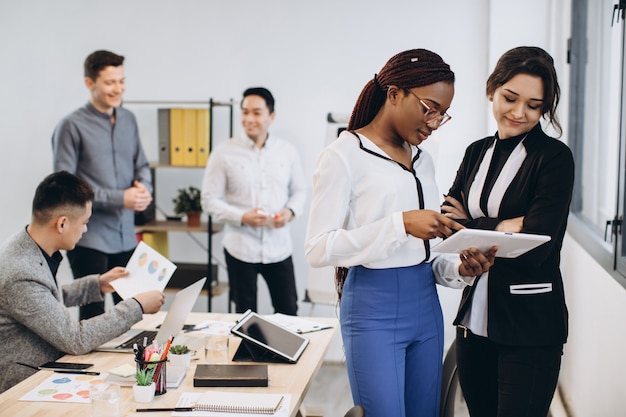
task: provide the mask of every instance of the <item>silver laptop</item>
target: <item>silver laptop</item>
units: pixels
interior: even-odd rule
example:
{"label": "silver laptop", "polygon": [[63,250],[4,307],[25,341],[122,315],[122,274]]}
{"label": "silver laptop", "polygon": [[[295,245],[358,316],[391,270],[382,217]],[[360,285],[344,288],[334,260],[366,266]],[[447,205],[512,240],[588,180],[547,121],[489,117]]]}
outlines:
{"label": "silver laptop", "polygon": [[201,279],[177,293],[171,305],[159,330],[151,330],[131,329],[119,336],[95,349],[97,351],[120,352],[133,352],[133,345],[143,343],[145,337],[149,344],[155,338],[160,345],[164,345],[171,336],[175,336],[183,329],[184,323],[192,309],[206,281],[206,277]]}

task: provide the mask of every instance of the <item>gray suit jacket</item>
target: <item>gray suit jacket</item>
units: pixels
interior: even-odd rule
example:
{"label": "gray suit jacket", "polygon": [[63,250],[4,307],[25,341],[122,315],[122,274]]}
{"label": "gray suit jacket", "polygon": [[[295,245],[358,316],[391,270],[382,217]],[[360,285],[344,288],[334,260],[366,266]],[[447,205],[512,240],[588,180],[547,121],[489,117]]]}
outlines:
{"label": "gray suit jacket", "polygon": [[123,333],[143,317],[139,303],[132,299],[123,301],[104,314],[87,320],[80,321],[66,308],[103,300],[96,274],[77,280],[59,289],[39,247],[24,229],[8,239],[0,249],[0,348],[0,393],[34,373],[33,369],[14,363],[20,362],[35,366],[57,359],[65,353],[80,355],[87,353],[103,343]]}

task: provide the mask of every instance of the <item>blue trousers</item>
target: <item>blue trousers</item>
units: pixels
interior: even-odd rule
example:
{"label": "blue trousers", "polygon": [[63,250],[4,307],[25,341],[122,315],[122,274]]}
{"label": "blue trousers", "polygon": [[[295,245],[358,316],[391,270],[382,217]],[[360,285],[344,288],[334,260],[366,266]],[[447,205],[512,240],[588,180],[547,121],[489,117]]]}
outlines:
{"label": "blue trousers", "polygon": [[443,343],[443,318],[430,263],[416,266],[376,270],[359,266],[350,268],[344,285],[340,307],[340,320],[349,380],[354,403],[363,406],[367,417],[435,417],[439,416]]}

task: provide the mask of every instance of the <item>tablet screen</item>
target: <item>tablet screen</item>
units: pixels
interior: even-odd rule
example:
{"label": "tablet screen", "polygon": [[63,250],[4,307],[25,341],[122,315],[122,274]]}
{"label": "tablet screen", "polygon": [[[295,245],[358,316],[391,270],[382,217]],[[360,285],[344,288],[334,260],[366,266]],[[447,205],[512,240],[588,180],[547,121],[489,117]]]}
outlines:
{"label": "tablet screen", "polygon": [[247,311],[240,321],[231,329],[232,333],[263,347],[293,362],[297,361],[307,345],[309,340],[283,327],[264,318],[253,312]]}

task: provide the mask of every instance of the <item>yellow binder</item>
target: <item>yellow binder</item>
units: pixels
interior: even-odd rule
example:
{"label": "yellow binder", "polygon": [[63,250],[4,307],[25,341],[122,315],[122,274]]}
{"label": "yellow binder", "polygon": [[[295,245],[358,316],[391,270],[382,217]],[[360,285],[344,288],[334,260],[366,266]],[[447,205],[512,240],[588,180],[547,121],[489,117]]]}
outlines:
{"label": "yellow binder", "polygon": [[196,166],[197,160],[197,125],[196,109],[184,109],[183,116],[183,166]]}
{"label": "yellow binder", "polygon": [[197,127],[196,136],[197,140],[196,147],[196,166],[203,167],[206,165],[209,153],[209,134],[210,118],[208,109],[197,109]]}
{"label": "yellow binder", "polygon": [[184,109],[176,108],[172,108],[170,111],[170,165],[175,166],[180,166],[184,165],[184,155],[183,151],[184,147],[184,123],[183,119]]}
{"label": "yellow binder", "polygon": [[167,232],[143,232],[141,240],[142,240],[162,255],[167,258],[169,253],[168,234]]}

